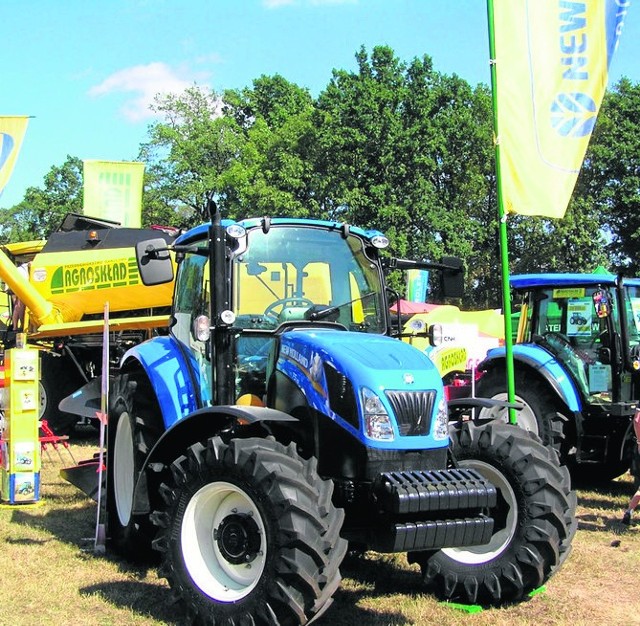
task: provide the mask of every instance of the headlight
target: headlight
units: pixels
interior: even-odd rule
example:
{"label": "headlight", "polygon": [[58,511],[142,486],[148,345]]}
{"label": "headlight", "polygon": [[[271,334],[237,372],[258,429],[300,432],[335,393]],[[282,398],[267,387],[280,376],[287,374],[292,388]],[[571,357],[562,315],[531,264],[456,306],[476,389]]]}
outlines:
{"label": "headlight", "polygon": [[389,441],[394,439],[393,427],[388,414],[378,395],[368,388],[362,388],[361,391],[362,404],[364,413],[364,427],[366,436],[371,439]]}
{"label": "headlight", "polygon": [[449,423],[448,414],[448,409],[446,401],[443,397],[439,402],[433,432],[433,436],[435,440],[442,440],[447,439],[449,435],[449,431],[448,427]]}
{"label": "headlight", "polygon": [[200,315],[194,320],[193,325],[193,333],[197,340],[201,342],[207,341],[210,337],[210,321],[208,316],[204,315]]}
{"label": "headlight", "polygon": [[245,228],[238,224],[231,224],[226,228],[226,232],[231,238],[235,239],[239,239],[245,236],[246,232]]}

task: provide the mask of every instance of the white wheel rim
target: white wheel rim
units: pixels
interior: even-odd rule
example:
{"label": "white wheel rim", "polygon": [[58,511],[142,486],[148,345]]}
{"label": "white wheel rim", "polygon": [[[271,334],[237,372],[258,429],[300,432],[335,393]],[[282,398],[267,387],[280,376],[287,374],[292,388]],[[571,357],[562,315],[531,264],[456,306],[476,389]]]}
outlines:
{"label": "white wheel rim", "polygon": [[135,468],[133,434],[131,426],[131,421],[127,412],[123,412],[118,421],[114,442],[114,447],[112,475],[114,482],[114,496],[116,509],[121,526],[126,527],[130,520],[132,511],[135,474]]}
{"label": "white wheel rim", "polygon": [[[524,405],[522,409],[516,411],[517,425],[521,428],[534,434],[540,436],[538,423],[535,414],[528,403],[521,397],[517,395],[514,398],[515,402]],[[495,407],[493,408],[484,408],[480,410],[479,418],[491,418],[504,423],[509,423],[508,409],[504,407]],[[492,396],[492,399],[507,402],[508,398],[508,393],[499,393]]]}
{"label": "white wheel rim", "polygon": [[[184,514],[181,531],[182,556],[187,570],[194,582],[203,593],[217,601],[224,602],[235,602],[247,596],[257,585],[263,573],[267,555],[264,524],[259,511],[252,499],[236,485],[226,482],[214,482],[202,487],[191,497]],[[256,554],[252,555],[249,562],[236,564],[229,561],[221,551],[216,534],[224,520],[237,515],[249,517],[255,525],[259,534],[259,549]]]}
{"label": "white wheel rim", "polygon": [[518,518],[518,503],[514,492],[510,484],[501,472],[491,464],[477,460],[464,460],[459,462],[459,466],[475,469],[479,472],[498,489],[498,502],[502,498],[508,506],[508,510],[504,523],[500,528],[494,529],[494,533],[488,543],[483,545],[465,548],[445,548],[441,551],[457,562],[469,565],[476,565],[488,562],[499,556],[508,546],[516,533]]}

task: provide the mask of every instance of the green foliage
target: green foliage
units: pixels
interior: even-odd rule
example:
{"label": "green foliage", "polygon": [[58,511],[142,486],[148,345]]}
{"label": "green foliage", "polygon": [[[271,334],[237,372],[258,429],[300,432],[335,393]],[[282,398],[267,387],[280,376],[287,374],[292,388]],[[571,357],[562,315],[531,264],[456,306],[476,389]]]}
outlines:
{"label": "green foliage", "polygon": [[600,223],[610,237],[605,250],[614,268],[629,274],[637,274],[640,270],[640,259],[637,254],[640,236],[640,84],[634,84],[624,77],[606,94],[591,141],[578,184],[579,195],[590,199]]}
{"label": "green foliage", "polygon": [[476,268],[487,264],[487,240],[491,241],[495,210],[489,211],[488,201],[493,180],[490,94],[485,87],[472,88],[457,76],[446,76],[434,71],[430,57],[416,59],[408,65],[399,61],[388,47],[374,48],[371,59],[362,48],[357,56],[358,73],[335,71],[328,87],[319,97],[318,110],[322,159],[318,169],[323,172],[326,181],[323,195],[330,199],[330,215],[335,218],[379,228],[388,234],[397,253],[412,258],[439,259],[444,253],[459,255],[467,260],[469,285],[477,281]]}
{"label": "green foliage", "polygon": [[82,213],[82,160],[68,155],[66,161],[60,166],[54,166],[45,177],[44,188],[30,187],[26,190],[24,198],[19,204],[2,212],[0,219],[0,243],[44,239],[57,228],[66,214],[71,212]]}
{"label": "green foliage", "polygon": [[[463,306],[478,308],[500,307],[501,294],[491,96],[486,85],[471,86],[458,76],[438,73],[427,55],[404,63],[385,45],[368,52],[362,47],[355,55],[356,71],[334,69],[331,80],[317,98],[279,75],[258,77],[250,87],[218,93],[195,85],[178,95],[158,96],[152,108],[159,117],[149,128],[147,141],[141,145],[138,159],[146,163],[143,222],[188,227],[207,220],[205,199],[212,190],[224,216],[236,219],[262,215],[326,218],[382,230],[391,239],[393,254],[407,258],[439,260],[442,255],[458,255],[466,261],[467,293]],[[640,87],[624,79],[607,94],[574,195],[564,220],[509,215],[508,231],[510,272],[589,271],[598,265],[639,271],[640,263],[635,254],[640,233],[640,117]],[[81,211],[82,162],[69,156],[63,166],[51,168],[42,188],[28,188],[24,200],[0,217],[0,242],[46,237],[68,211]]]}
{"label": "green foliage", "polygon": [[219,177],[230,165],[242,148],[236,122],[221,113],[222,101],[215,92],[193,87],[178,96],[172,94],[157,98],[153,110],[164,117],[164,121],[156,122],[149,127],[149,140],[140,147],[139,160],[146,162],[145,193],[143,220],[146,224],[150,216],[161,216],[164,224],[189,226],[207,220],[203,207],[209,190],[219,191]]}

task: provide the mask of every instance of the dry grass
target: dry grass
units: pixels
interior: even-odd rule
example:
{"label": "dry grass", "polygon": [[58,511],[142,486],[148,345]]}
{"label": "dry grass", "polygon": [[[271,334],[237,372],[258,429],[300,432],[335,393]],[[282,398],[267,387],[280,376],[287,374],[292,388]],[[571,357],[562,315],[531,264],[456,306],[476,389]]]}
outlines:
{"label": "dry grass", "polygon": [[[640,625],[640,595],[636,588],[640,566],[640,524],[627,529],[618,521],[633,489],[629,477],[624,477],[603,489],[579,492],[579,528],[573,544],[573,552],[559,573],[549,581],[545,591],[518,605],[470,613],[439,602],[422,590],[417,570],[407,565],[405,558],[369,553],[365,558],[345,563],[343,570],[344,580],[328,613],[316,623],[320,626],[395,626],[431,624],[442,626],[549,626]],[[112,555],[96,556],[93,552],[96,506],[93,502],[59,477],[59,470],[66,465],[54,454],[50,460],[45,457],[42,478],[41,500],[36,506],[4,505],[0,511],[0,626],[31,626],[35,624],[69,624],[75,626],[177,625],[182,623],[180,614],[170,602],[167,582],[158,578],[154,570],[132,565]],[[90,457],[97,447],[94,440],[75,442],[72,448],[76,460]]]}

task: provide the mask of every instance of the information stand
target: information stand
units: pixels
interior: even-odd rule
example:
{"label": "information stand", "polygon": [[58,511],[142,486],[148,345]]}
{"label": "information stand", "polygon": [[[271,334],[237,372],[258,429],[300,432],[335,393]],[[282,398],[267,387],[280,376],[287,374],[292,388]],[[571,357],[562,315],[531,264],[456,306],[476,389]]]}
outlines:
{"label": "information stand", "polygon": [[8,504],[31,503],[39,501],[40,479],[40,448],[38,423],[39,411],[39,367],[38,350],[25,348],[14,348],[5,351],[5,401],[3,425],[0,435],[0,465],[1,469],[0,500]]}

